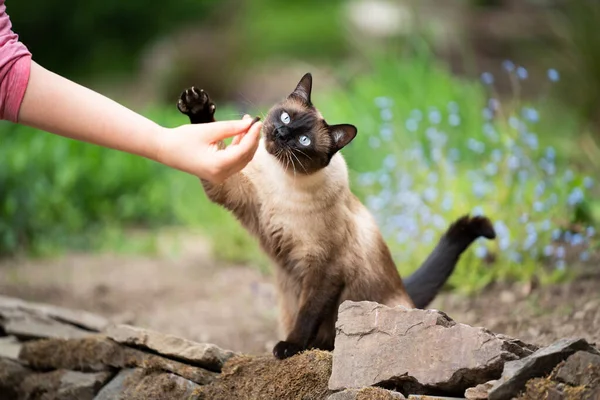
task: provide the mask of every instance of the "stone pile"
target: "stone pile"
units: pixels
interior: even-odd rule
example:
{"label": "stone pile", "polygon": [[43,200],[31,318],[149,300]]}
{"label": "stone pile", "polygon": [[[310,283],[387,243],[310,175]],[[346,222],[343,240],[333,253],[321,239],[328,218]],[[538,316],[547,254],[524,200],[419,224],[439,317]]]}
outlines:
{"label": "stone pile", "polygon": [[356,400],[379,399],[462,399],[497,400],[520,399],[600,399],[600,351],[581,338],[559,340],[550,346],[542,348],[480,328],[458,323],[440,311],[393,308],[370,302],[346,302],[340,306],[334,352],[308,351],[282,361],[274,359],[271,355],[251,356],[232,352],[211,344],[198,343],[174,336],[127,325],[116,325],[97,315],[0,296],[0,399],[108,400],[113,399],[299,399]]}

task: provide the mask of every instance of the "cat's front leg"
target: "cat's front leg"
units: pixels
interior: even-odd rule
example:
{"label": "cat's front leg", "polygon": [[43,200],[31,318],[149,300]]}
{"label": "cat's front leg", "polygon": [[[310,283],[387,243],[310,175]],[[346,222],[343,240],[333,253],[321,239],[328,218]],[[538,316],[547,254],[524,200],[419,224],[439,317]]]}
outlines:
{"label": "cat's front leg", "polygon": [[[203,179],[200,179],[206,194],[211,201],[224,207],[232,212],[240,221],[243,225],[253,233],[256,233],[258,228],[258,208],[259,204],[253,183],[243,172],[239,172],[232,175],[222,183],[217,185]],[[178,110],[183,114],[188,116],[192,124],[210,123],[216,121],[214,115],[216,110],[216,106],[206,91],[192,86],[182,92],[178,100],[177,105]],[[223,141],[219,141],[218,146],[223,149],[225,145]]]}
{"label": "cat's front leg", "polygon": [[274,347],[273,352],[274,356],[279,359],[285,359],[309,348],[316,338],[319,328],[323,322],[329,320],[332,314],[337,312],[336,308],[339,298],[344,286],[342,279],[338,276],[324,275],[324,269],[320,268],[314,268],[313,271],[305,276],[302,283],[302,288],[299,305],[299,310],[292,329],[288,334],[285,341],[281,341]]}

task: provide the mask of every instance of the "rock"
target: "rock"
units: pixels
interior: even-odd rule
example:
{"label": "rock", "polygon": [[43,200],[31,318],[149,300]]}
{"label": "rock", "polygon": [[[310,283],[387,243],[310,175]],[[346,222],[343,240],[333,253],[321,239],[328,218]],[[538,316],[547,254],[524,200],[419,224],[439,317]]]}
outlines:
{"label": "rock", "polygon": [[4,337],[0,337],[0,357],[9,358],[17,361],[21,346],[21,345],[17,338],[13,336],[8,336]]}
{"label": "rock", "polygon": [[13,335],[21,339],[60,338],[76,338],[90,336],[91,332],[66,323],[59,322],[49,317],[15,309],[0,308],[0,327],[9,335]]}
{"label": "rock", "polygon": [[332,373],[328,389],[337,391],[350,388],[360,388],[366,386],[394,387],[398,392],[419,394],[438,393],[450,396],[462,396],[466,389],[499,377],[501,373],[504,362],[521,358],[532,353],[535,347],[490,332],[482,328],[477,328],[455,322],[444,313],[434,310],[408,309],[400,306],[392,308],[373,302],[356,302],[346,301],[339,308]]}
{"label": "rock", "polygon": [[551,372],[557,364],[564,360],[579,350],[588,351],[597,354],[598,352],[584,339],[561,339],[546,347],[538,350],[529,356],[522,359],[508,362],[504,365],[504,369],[501,377],[488,394],[489,400],[503,400],[510,399],[524,389],[527,381],[532,378],[545,376]]}
{"label": "rock", "polygon": [[145,353],[139,350],[120,345],[113,341],[101,336],[78,339],[46,339],[24,343],[19,358],[35,369],[47,370],[56,369],[66,369],[86,372],[95,371],[101,371],[111,368],[126,368],[137,367],[171,372],[199,384],[206,384],[212,381],[217,374],[198,367],[188,365],[153,354]]}
{"label": "rock", "polygon": [[476,387],[470,388],[465,391],[465,398],[468,400],[487,400],[489,391],[493,386],[497,382],[493,380],[482,384],[477,385]]}
{"label": "rock", "polygon": [[594,354],[584,351],[578,351],[566,359],[565,363],[558,367],[555,375],[555,379],[561,382],[574,386],[586,386],[591,388],[593,387],[600,386],[600,355]]}
{"label": "rock", "polygon": [[355,389],[349,389],[339,392],[330,395],[327,400],[399,400],[406,400],[406,398],[400,393],[387,390],[382,388],[372,387],[365,387],[367,388]]}
{"label": "rock", "polygon": [[106,329],[106,335],[113,340],[120,343],[132,346],[148,349],[170,358],[182,361],[218,372],[220,371],[224,362],[236,354],[231,351],[224,350],[213,344],[208,344],[198,343],[171,335],[127,325],[113,325]]}
{"label": "rock", "polygon": [[40,316],[44,316],[52,319],[79,327],[85,330],[99,332],[104,330],[111,323],[106,318],[87,312],[78,310],[74,310],[47,304],[28,302],[18,299],[4,296],[0,296],[0,311],[5,310],[18,310],[23,311]]}
{"label": "rock", "polygon": [[3,400],[19,399],[18,386],[32,371],[19,363],[19,362],[9,359],[0,357],[0,392]]}
{"label": "rock", "polygon": [[133,381],[133,375],[137,369],[130,368],[126,368],[119,371],[117,375],[100,390],[94,398],[94,400],[108,400],[121,399],[121,395],[126,389],[129,383]]}
{"label": "rock", "polygon": [[48,395],[42,398],[51,398],[55,400],[93,400],[96,394],[108,379],[112,376],[112,372],[85,373],[81,372],[60,370],[50,372],[30,374],[24,378],[19,387],[20,397],[28,399],[38,398],[40,393],[44,393]]}

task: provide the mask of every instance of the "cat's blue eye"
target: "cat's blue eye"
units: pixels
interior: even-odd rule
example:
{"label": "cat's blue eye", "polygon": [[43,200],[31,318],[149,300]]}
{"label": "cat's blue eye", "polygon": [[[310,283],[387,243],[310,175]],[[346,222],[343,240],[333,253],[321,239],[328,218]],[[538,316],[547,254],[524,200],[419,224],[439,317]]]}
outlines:
{"label": "cat's blue eye", "polygon": [[306,146],[310,145],[311,141],[309,137],[305,135],[301,135],[298,140],[301,145]]}
{"label": "cat's blue eye", "polygon": [[285,124],[290,124],[288,123],[292,120],[291,119],[289,115],[289,114],[284,111],[281,115],[280,117],[281,121]]}

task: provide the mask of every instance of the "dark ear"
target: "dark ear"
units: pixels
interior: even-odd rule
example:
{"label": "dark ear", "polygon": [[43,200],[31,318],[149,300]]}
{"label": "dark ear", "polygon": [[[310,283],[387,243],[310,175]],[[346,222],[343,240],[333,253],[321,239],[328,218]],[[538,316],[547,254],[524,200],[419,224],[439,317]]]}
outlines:
{"label": "dark ear", "polygon": [[331,136],[333,140],[333,146],[334,152],[338,151],[344,147],[352,141],[355,137],[357,133],[357,128],[350,124],[341,124],[337,125],[329,125],[329,131]]}
{"label": "dark ear", "polygon": [[306,73],[301,79],[294,91],[291,93],[289,97],[293,97],[297,98],[302,101],[307,105],[311,105],[312,77],[311,73]]}

